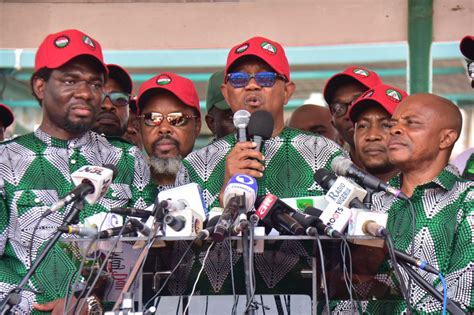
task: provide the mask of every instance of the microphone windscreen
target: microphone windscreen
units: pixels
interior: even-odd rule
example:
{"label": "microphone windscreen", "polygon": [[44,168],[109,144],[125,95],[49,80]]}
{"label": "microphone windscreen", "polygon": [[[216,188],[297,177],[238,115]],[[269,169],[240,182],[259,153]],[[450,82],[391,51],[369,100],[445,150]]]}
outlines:
{"label": "microphone windscreen", "polygon": [[113,172],[112,180],[114,180],[116,178],[118,171],[115,165],[111,164],[107,164],[102,167],[104,167],[112,170]]}
{"label": "microphone windscreen", "polygon": [[316,171],[314,175],[314,179],[323,189],[328,190],[329,190],[337,179],[337,176],[332,173],[332,172],[322,168],[317,170]]}
{"label": "microphone windscreen", "polygon": [[320,217],[323,211],[319,209],[312,207],[307,207],[306,209],[305,207],[304,213],[318,218]]}
{"label": "microphone windscreen", "polygon": [[269,112],[262,110],[253,113],[250,118],[248,126],[248,132],[251,137],[255,136],[259,136],[265,140],[269,139],[273,133],[274,123],[272,115]]}
{"label": "microphone windscreen", "polygon": [[238,128],[245,128],[248,126],[251,115],[247,110],[245,110],[241,109],[243,110],[239,110],[233,114],[233,122],[235,127]]}
{"label": "microphone windscreen", "polygon": [[353,163],[348,159],[341,156],[338,156],[334,158],[331,164],[331,168],[333,169],[336,174],[344,176],[346,175],[347,171],[351,166]]}

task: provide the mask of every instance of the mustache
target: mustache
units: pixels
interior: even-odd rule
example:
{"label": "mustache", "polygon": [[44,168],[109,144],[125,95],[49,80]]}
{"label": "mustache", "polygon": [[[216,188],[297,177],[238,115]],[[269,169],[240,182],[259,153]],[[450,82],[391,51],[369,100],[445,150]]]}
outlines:
{"label": "mustache", "polygon": [[119,121],[118,116],[113,113],[105,111],[100,111],[96,118],[97,120],[102,119],[109,119],[117,121]]}
{"label": "mustache", "polygon": [[165,141],[170,141],[174,143],[178,149],[180,145],[178,141],[170,136],[171,135],[162,135],[164,136],[160,136],[154,143],[153,141],[153,149],[155,149],[161,142],[167,140]]}

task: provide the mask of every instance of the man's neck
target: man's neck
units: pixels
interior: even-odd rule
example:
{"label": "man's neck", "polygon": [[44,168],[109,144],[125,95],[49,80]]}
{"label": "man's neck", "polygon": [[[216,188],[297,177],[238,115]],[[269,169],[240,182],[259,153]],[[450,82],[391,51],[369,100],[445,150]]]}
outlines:
{"label": "man's neck", "polygon": [[401,191],[407,195],[407,196],[411,197],[416,187],[422,185],[431,181],[438,176],[447,164],[447,161],[434,161],[430,162],[419,163],[419,165],[414,165],[411,167],[400,167],[402,174],[402,180]]}
{"label": "man's neck", "polygon": [[375,171],[376,172],[371,172],[371,170],[367,169],[365,170],[385,183],[387,182],[400,172],[399,171],[398,169],[392,169],[388,171],[383,172],[379,172]]}

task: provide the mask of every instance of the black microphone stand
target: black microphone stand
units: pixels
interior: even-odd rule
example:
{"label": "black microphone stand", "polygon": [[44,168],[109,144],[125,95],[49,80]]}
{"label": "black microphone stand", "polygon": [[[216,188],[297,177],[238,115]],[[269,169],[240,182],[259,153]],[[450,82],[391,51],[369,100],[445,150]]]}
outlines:
{"label": "black microphone stand", "polygon": [[[404,261],[398,261],[398,263],[412,278],[416,283],[440,302],[443,303],[443,295],[439,292],[423,278]],[[466,312],[461,309],[456,303],[447,298],[447,303],[446,307],[448,311],[454,315],[466,314]]]}
{"label": "black microphone stand", "polygon": [[[49,251],[57,242],[63,233],[63,232],[58,229],[55,233],[52,238],[49,239],[44,249],[34,262],[30,268],[27,273],[22,279],[18,286],[11,290],[0,306],[1,314],[6,314],[12,308],[20,303],[21,299],[21,292],[44,259],[49,252]],[[84,206],[84,196],[80,196],[73,204],[71,209],[67,216],[63,219],[63,225],[68,225],[76,223],[78,219],[78,215]]]}

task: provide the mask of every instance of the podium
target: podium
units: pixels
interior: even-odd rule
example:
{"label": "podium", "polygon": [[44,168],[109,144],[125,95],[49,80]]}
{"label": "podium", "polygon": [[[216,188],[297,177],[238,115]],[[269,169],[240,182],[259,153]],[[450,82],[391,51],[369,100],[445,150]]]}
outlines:
{"label": "podium", "polygon": [[[349,296],[343,274],[343,261],[341,255],[341,240],[320,236],[325,261],[321,261],[317,246],[316,238],[311,236],[255,236],[254,241],[264,248],[263,252],[254,254],[254,264],[256,283],[256,295],[306,295],[311,297],[313,313],[316,313],[316,302],[324,299],[324,290],[327,290],[329,300],[347,300]],[[136,282],[134,296],[140,307],[156,293],[191,243],[191,248],[160,294],[160,296],[186,296],[190,294],[198,272],[202,268],[203,257],[212,241],[193,242],[193,237],[158,237],[148,254],[143,269]],[[354,290],[353,298],[359,300],[378,299],[387,300],[402,299],[400,291],[377,280],[376,276],[381,265],[387,261],[387,252],[385,247],[368,246],[380,244],[380,239],[366,236],[348,238],[352,259],[353,274],[352,279]],[[232,255],[232,267],[236,295],[245,295],[245,286],[242,256],[238,249],[241,237],[234,236],[221,243],[214,243],[195,291],[194,295],[232,295],[230,259]],[[145,238],[125,237],[120,240],[122,251],[114,254],[110,265],[121,271],[114,281],[123,284],[127,275],[126,271],[131,267],[142,249],[134,249],[130,244],[146,240]],[[327,288],[322,285],[321,263],[325,264]],[[91,240],[77,239],[67,241],[87,242]],[[125,262],[130,264],[125,267]]]}

